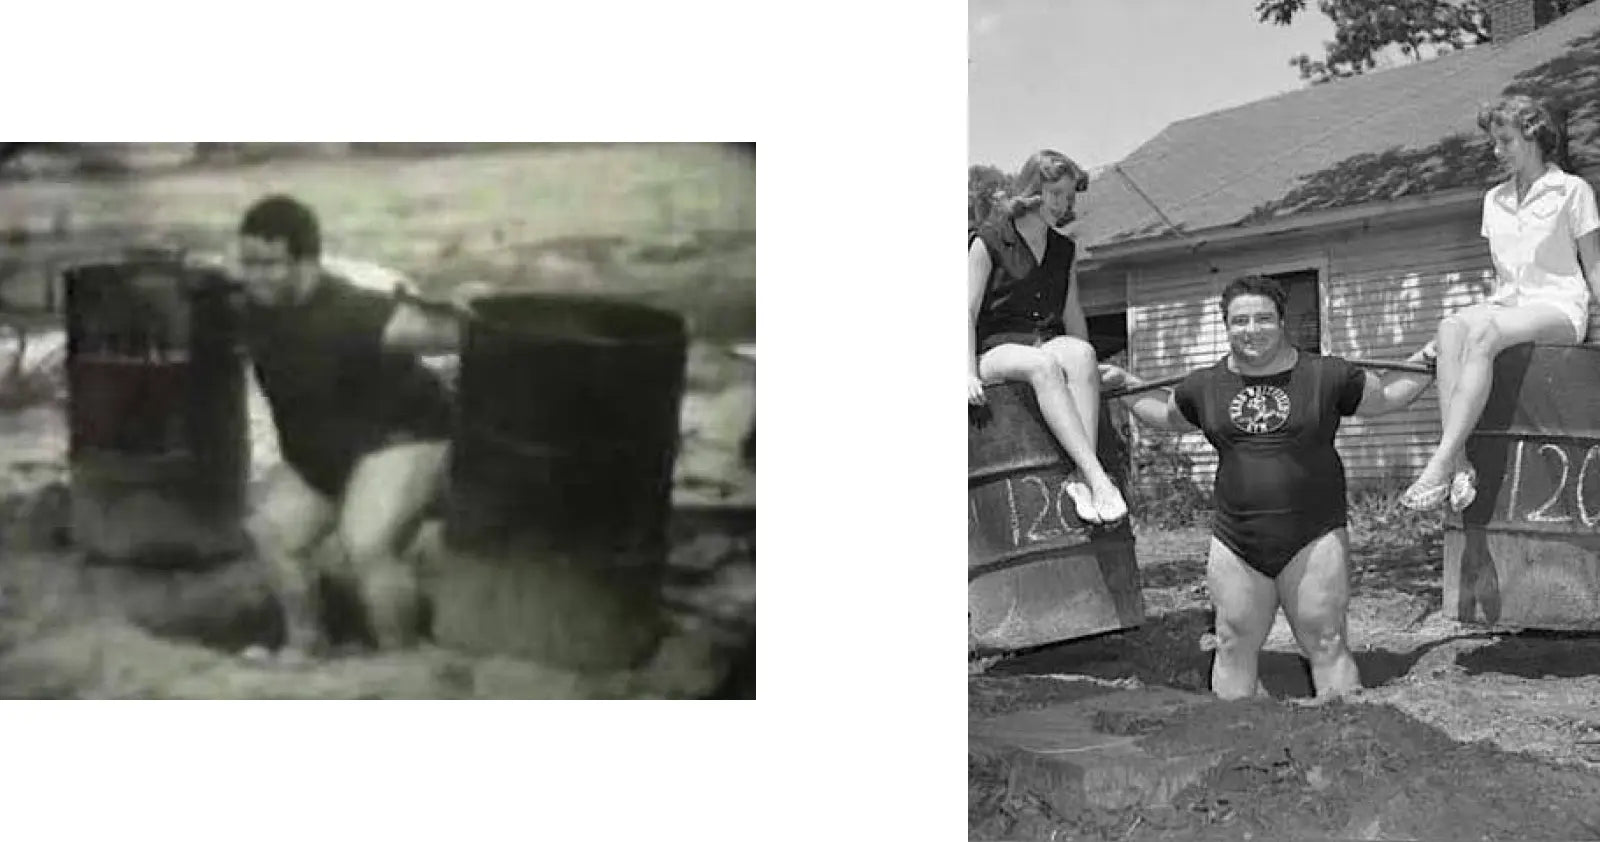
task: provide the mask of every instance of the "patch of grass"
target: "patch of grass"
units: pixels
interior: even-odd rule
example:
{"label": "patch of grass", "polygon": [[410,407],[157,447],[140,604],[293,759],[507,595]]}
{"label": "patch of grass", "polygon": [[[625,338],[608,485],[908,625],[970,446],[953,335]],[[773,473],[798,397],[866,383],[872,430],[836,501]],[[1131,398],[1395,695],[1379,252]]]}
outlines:
{"label": "patch of grass", "polygon": [[1402,552],[1435,545],[1442,540],[1445,517],[1442,511],[1415,512],[1401,505],[1400,498],[1409,483],[1401,476],[1389,476],[1379,480],[1350,484],[1347,494],[1351,540],[1353,548],[1361,551],[1381,554]]}
{"label": "patch of grass", "polygon": [[1175,438],[1145,436],[1133,445],[1132,468],[1127,491],[1135,525],[1141,529],[1174,530],[1206,525],[1212,510],[1211,495],[1193,480],[1193,460],[1178,448]]}

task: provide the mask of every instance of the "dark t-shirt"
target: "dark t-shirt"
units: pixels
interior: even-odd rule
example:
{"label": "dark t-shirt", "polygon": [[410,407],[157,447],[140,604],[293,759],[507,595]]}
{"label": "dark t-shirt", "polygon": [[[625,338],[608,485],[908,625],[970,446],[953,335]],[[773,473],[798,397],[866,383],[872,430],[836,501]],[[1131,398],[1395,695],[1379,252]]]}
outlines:
{"label": "dark t-shirt", "polygon": [[1342,417],[1354,415],[1363,397],[1366,376],[1360,368],[1341,358],[1301,352],[1293,369],[1264,377],[1247,377],[1229,370],[1226,357],[1212,366],[1195,371],[1182,381],[1175,393],[1176,404],[1183,416],[1200,429],[1219,454],[1214,498],[1219,514],[1232,517],[1283,514],[1337,517],[1342,521],[1347,506],[1344,468],[1333,442]]}
{"label": "dark t-shirt", "polygon": [[248,306],[245,336],[259,382],[272,411],[283,457],[310,485],[335,498],[340,495],[356,461],[363,455],[400,438],[443,439],[451,434],[451,404],[444,384],[411,353],[387,351],[381,339],[396,306],[390,295],[362,288],[326,273],[317,290],[303,303],[273,307]]}
{"label": "dark t-shirt", "polygon": [[990,256],[992,267],[976,323],[977,340],[980,345],[990,335],[1005,333],[1039,333],[1059,335],[1064,333],[1063,314],[1076,247],[1074,241],[1052,229],[1046,229],[1046,246],[1043,261],[1038,263],[1011,219],[1003,213],[995,213],[969,236],[969,245],[974,238],[983,242]]}

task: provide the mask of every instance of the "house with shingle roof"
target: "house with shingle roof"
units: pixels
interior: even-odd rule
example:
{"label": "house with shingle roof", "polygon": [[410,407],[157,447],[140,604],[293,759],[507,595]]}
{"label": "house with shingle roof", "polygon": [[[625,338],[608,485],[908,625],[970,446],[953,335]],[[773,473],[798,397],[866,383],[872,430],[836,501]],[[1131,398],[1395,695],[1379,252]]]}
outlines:
{"label": "house with shingle roof", "polygon": [[[1289,328],[1300,348],[1358,359],[1401,359],[1430,339],[1442,317],[1487,295],[1494,278],[1487,242],[1479,235],[1484,192],[1504,178],[1475,119],[1480,104],[1505,94],[1526,93],[1550,103],[1566,126],[1569,170],[1600,185],[1600,2],[1555,18],[1546,0],[1491,0],[1486,6],[1499,31],[1492,42],[1417,63],[1310,87],[1174,123],[1091,182],[1072,233],[1081,246],[1080,295],[1101,353],[1126,347],[1129,369],[1148,379],[1177,374],[1213,363],[1227,351],[1218,304],[1222,287],[1245,273],[1276,276],[1290,292]],[[1352,479],[1374,479],[1418,470],[1439,434],[1435,391],[1431,389],[1407,410],[1374,419],[1345,419],[1338,445]],[[1180,440],[1202,475],[1210,475],[1216,457],[1197,433]],[[1591,311],[1591,341],[1600,340],[1600,319]]]}

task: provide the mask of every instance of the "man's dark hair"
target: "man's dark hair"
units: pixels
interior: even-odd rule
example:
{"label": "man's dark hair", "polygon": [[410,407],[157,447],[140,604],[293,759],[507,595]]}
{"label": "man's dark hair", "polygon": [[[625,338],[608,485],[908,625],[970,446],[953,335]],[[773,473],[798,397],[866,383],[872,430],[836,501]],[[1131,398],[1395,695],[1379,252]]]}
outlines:
{"label": "man's dark hair", "polygon": [[321,244],[319,224],[313,211],[307,206],[291,196],[278,194],[262,198],[245,213],[238,234],[273,241],[286,242],[288,255],[293,259],[319,259],[321,255]]}
{"label": "man's dark hair", "polygon": [[1287,295],[1282,286],[1277,280],[1259,275],[1251,275],[1234,279],[1222,292],[1221,307],[1225,320],[1232,301],[1242,295],[1257,295],[1269,298],[1274,305],[1281,322],[1286,316]]}

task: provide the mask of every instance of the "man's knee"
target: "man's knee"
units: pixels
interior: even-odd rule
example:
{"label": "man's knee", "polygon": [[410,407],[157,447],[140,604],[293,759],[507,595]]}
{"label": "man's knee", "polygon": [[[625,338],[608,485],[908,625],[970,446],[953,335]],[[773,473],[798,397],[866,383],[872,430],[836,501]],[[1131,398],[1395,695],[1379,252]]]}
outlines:
{"label": "man's knee", "polygon": [[1218,651],[1223,654],[1232,654],[1247,653],[1260,647],[1270,630],[1273,614],[1262,615],[1256,612],[1223,612],[1219,611],[1216,618],[1215,627]]}
{"label": "man's knee", "polygon": [[333,506],[287,473],[287,469],[281,469],[268,476],[266,492],[242,524],[246,534],[258,548],[273,554],[307,555],[328,531]]}
{"label": "man's knee", "polygon": [[1342,616],[1313,616],[1301,620],[1302,628],[1296,630],[1296,636],[1306,656],[1314,662],[1330,660],[1340,656],[1346,649]]}

